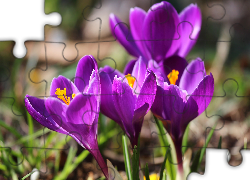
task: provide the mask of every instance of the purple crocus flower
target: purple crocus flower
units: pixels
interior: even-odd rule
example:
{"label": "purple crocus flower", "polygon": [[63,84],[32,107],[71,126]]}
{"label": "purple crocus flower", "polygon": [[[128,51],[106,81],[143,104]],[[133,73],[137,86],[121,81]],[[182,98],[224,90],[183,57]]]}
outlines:
{"label": "purple crocus flower", "polygon": [[101,112],[105,115],[113,120],[118,123],[125,132],[129,138],[133,148],[136,144],[137,146],[139,136],[145,115],[150,109],[154,101],[155,96],[157,87],[156,78],[155,74],[151,70],[147,70],[145,62],[140,57],[135,64],[131,74],[125,75],[116,70],[114,70],[110,67],[106,66],[100,70],[101,90]]}
{"label": "purple crocus flower", "polygon": [[[160,119],[163,123],[166,129],[170,135],[175,145],[178,162],[182,162],[182,141],[185,130],[190,121],[191,121],[205,111],[209,104],[212,98],[214,90],[214,80],[212,74],[206,76],[206,72],[203,61],[198,58],[194,60],[189,64],[185,68],[185,60],[177,56],[175,60],[177,65],[179,63],[179,68],[173,63],[168,64],[171,72],[168,76],[169,81],[160,84],[157,88],[157,93],[153,104],[151,110],[156,117]],[[182,163],[179,163],[179,169],[182,173]]]}
{"label": "purple crocus flower", "polygon": [[75,139],[80,145],[86,149],[93,155],[103,172],[106,178],[108,178],[108,169],[106,164],[100,153],[97,141],[98,121],[100,106],[100,79],[96,60],[90,55],[82,57],[77,66],[75,81],[74,83],[62,76],[53,79],[50,90],[50,97],[42,99],[26,95],[25,100],[25,105],[27,110],[32,117],[42,125],[52,130],[60,133],[69,135]]}
{"label": "purple crocus flower", "polygon": [[192,4],[187,7],[179,14],[171,4],[165,1],[155,4],[146,12],[142,9],[137,7],[131,8],[130,13],[130,29],[123,23],[114,14],[110,14],[110,24],[111,32],[130,54],[138,58],[140,56],[144,57],[145,60],[153,59],[158,62],[166,60],[173,55],[177,55],[181,57],[185,57],[194,45],[199,34],[201,28],[201,24],[202,18],[200,9],[198,8],[196,4]]}

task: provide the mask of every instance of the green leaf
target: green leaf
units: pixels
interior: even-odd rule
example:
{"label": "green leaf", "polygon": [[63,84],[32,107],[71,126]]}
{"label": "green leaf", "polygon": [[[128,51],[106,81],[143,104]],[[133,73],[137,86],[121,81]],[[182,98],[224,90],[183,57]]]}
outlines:
{"label": "green leaf", "polygon": [[212,129],[210,131],[208,135],[205,143],[203,147],[197,152],[192,165],[191,168],[191,172],[196,172],[198,171],[198,167],[199,168],[204,156],[206,148],[207,148],[208,144],[210,141],[214,132],[215,128],[217,124],[217,122]]}
{"label": "green leaf", "polygon": [[204,146],[201,150],[201,152],[199,160],[199,166],[200,164],[203,159],[203,157],[205,153],[206,147],[207,149],[208,144],[210,141],[214,132],[215,128],[217,124],[217,122],[212,129],[210,131],[208,135]]}
{"label": "green leaf", "polygon": [[197,171],[199,167],[199,160],[201,152],[201,149],[199,149],[196,154],[195,153],[194,159],[192,163],[191,170],[191,172],[197,172]]}
{"label": "green leaf", "polygon": [[138,151],[137,146],[134,146],[132,158],[132,167],[133,169],[132,174],[133,180],[139,180],[139,157],[138,159],[139,155]]}
{"label": "green leaf", "polygon": [[[167,174],[166,170],[164,170],[163,175],[163,176],[162,180],[167,180]],[[160,178],[160,180],[161,180],[161,179]]]}
{"label": "green leaf", "polygon": [[244,148],[246,151],[247,147],[247,138],[245,136],[244,141]]}
{"label": "green leaf", "polygon": [[10,144],[10,146],[16,145],[18,144],[22,144],[28,141],[31,141],[40,136],[47,134],[49,132],[51,132],[51,130],[47,128],[44,128],[40,129],[40,130],[36,132],[31,135],[25,136],[24,137],[22,136],[20,137],[22,138],[17,141],[14,141],[16,142]]}
{"label": "green leaf", "polygon": [[182,146],[182,154],[186,154],[185,153],[187,149],[188,142],[189,128],[189,123],[186,129],[183,137]]}
{"label": "green leaf", "polygon": [[10,169],[11,176],[13,180],[18,180],[18,176],[17,175],[13,169]]}
{"label": "green leaf", "polygon": [[22,138],[22,135],[17,131],[16,130],[16,129],[12,127],[7,125],[4,121],[0,120],[0,126],[1,126],[12,133],[12,134],[18,138]]}
{"label": "green leaf", "polygon": [[165,169],[165,167],[166,161],[169,153],[169,149],[165,154],[165,157],[163,163],[161,167],[160,176],[160,180],[163,179],[163,173]]}
{"label": "green leaf", "polygon": [[[26,111],[28,124],[29,130],[29,135],[32,135],[34,133],[33,124],[33,120],[31,116],[28,112],[29,111]],[[33,157],[33,148],[27,148],[27,149],[29,152],[29,154],[27,158],[29,159],[30,164],[34,165],[35,159]],[[35,142],[31,140],[31,141],[28,142],[29,147],[35,147],[33,143]]]}
{"label": "green leaf", "polygon": [[32,172],[24,176],[21,180],[24,180],[33,174],[35,171],[32,171]]}
{"label": "green leaf", "polygon": [[128,180],[132,180],[131,170],[130,161],[129,153],[128,148],[126,137],[124,134],[122,137],[123,154],[124,156],[125,168],[128,179]]}
{"label": "green leaf", "polygon": [[218,149],[221,149],[222,138],[221,135],[219,141],[218,145]]}
{"label": "green leaf", "polygon": [[171,147],[171,152],[169,153],[167,153],[167,157],[168,161],[166,161],[165,167],[166,165],[167,174],[169,177],[169,179],[174,180],[176,179],[176,174],[177,172],[176,165],[170,162],[177,162],[176,157],[174,146],[172,140],[171,142],[171,137],[166,133],[164,129],[165,129],[161,121],[160,121],[154,116],[153,116],[157,126],[158,130],[160,134],[160,143],[162,147],[162,154],[165,156],[166,153],[169,148]]}
{"label": "green leaf", "polygon": [[99,131],[103,132],[101,133],[106,133],[108,129],[107,130],[106,118],[107,120],[106,116],[105,116],[101,113],[99,113],[99,118],[98,122],[99,126],[98,124],[99,128]]}
{"label": "green leaf", "polygon": [[68,175],[84,160],[89,154],[89,151],[85,150],[75,159],[75,160],[71,165],[67,167],[65,165],[64,168],[60,174],[55,177],[54,176],[54,180],[58,180],[67,179]]}
{"label": "green leaf", "polygon": [[145,169],[145,176],[146,180],[150,180],[149,176],[149,172],[148,165],[146,162]]}
{"label": "green leaf", "polygon": [[54,166],[55,174],[57,174],[58,173],[60,164],[60,155],[61,157],[60,152],[59,152],[55,154],[55,168]]}
{"label": "green leaf", "polygon": [[[33,120],[31,116],[28,112],[29,111],[26,111],[28,123],[29,129],[29,133],[31,136],[34,132],[33,125]],[[31,147],[32,147],[32,146],[31,145]]]}

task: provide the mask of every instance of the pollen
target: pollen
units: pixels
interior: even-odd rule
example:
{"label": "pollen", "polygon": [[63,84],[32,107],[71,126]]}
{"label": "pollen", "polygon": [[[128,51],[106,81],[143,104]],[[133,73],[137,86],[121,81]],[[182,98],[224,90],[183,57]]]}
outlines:
{"label": "pollen", "polygon": [[177,80],[178,80],[179,71],[178,73],[178,71],[173,69],[172,72],[169,73],[168,76],[167,76],[170,82],[170,84],[171,84],[175,85]]}
{"label": "pollen", "polygon": [[133,88],[134,83],[136,79],[132,76],[130,75],[132,74],[128,74],[125,76],[127,80],[130,87]]}
{"label": "pollen", "polygon": [[[59,99],[61,99],[65,104],[69,105],[70,103],[70,97],[67,97],[66,94],[66,88],[63,89],[65,90],[60,90],[60,88],[57,88],[55,93]],[[75,96],[75,95],[73,92],[72,96],[72,100]]]}

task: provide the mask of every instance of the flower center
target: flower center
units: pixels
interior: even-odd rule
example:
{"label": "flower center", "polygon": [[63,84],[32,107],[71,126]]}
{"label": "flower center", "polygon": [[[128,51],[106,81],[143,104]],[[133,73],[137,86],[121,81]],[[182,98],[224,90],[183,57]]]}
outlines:
{"label": "flower center", "polygon": [[[65,90],[60,90],[60,88],[57,88],[55,94],[58,95],[57,97],[62,100],[65,104],[69,105],[70,103],[70,97],[67,97],[66,94],[66,88],[63,89]],[[72,96],[72,100],[75,96],[75,95],[73,92]]]}
{"label": "flower center", "polygon": [[132,74],[128,74],[125,76],[127,80],[130,87],[133,88],[134,83],[136,79],[132,76],[130,75]]}
{"label": "flower center", "polygon": [[170,84],[171,84],[175,85],[177,80],[178,80],[179,71],[178,73],[178,71],[173,69],[172,72],[169,73],[168,76],[167,76],[170,82]]}

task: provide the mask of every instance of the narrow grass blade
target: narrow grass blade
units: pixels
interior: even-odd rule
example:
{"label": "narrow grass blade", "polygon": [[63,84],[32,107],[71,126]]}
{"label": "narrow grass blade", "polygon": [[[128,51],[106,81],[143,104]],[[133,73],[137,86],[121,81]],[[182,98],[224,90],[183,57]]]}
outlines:
{"label": "narrow grass blade", "polygon": [[30,173],[24,176],[21,180],[25,180],[27,178],[33,174],[31,173],[35,173],[33,172]]}
{"label": "narrow grass blade", "polygon": [[54,177],[54,180],[58,180],[67,179],[68,175],[84,160],[89,154],[89,151],[85,150],[75,159],[75,160],[71,165],[67,167],[65,165],[64,168],[60,174]]}
{"label": "narrow grass blade", "polygon": [[145,176],[146,180],[150,180],[149,176],[149,172],[148,165],[146,162],[145,171]]}
{"label": "narrow grass blade", "polygon": [[191,166],[191,170],[189,171],[193,172],[197,172],[197,171],[199,167],[199,160],[201,152],[201,149],[199,149],[196,154],[195,153],[194,159]]}
{"label": "narrow grass blade", "polygon": [[244,141],[244,148],[246,151],[247,147],[247,138],[245,136]]}
{"label": "narrow grass blade", "polygon": [[169,152],[170,153],[168,149],[166,153],[165,152],[165,157],[163,163],[161,167],[160,176],[160,180],[163,178],[163,173],[165,169],[165,165],[168,157]]}
{"label": "narrow grass blade", "polygon": [[[159,180],[167,180],[167,174],[165,169],[163,173],[163,178]],[[172,179],[171,178],[171,180],[172,180]]]}
{"label": "narrow grass blade", "polygon": [[71,166],[74,156],[75,158],[76,150],[71,146],[69,150],[69,151],[66,162],[64,165],[65,169],[66,168],[69,166]]}
{"label": "narrow grass blade", "polygon": [[199,160],[199,166],[200,164],[203,159],[203,157],[205,153],[206,147],[207,149],[208,144],[210,141],[214,132],[215,128],[217,124],[217,122],[212,129],[210,131],[208,135],[204,146],[201,150],[201,152]]}
{"label": "narrow grass blade", "polygon": [[17,137],[15,138],[22,138],[22,135],[17,131],[16,130],[16,129],[12,127],[7,125],[7,124],[4,123],[4,121],[0,120],[0,126],[1,126],[10,132],[15,136]]}
{"label": "narrow grass blade", "polygon": [[55,174],[57,174],[59,170],[60,160],[60,155],[61,157],[60,152],[59,152],[55,154],[55,164],[54,171],[55,169]]}
{"label": "narrow grass blade", "polygon": [[189,124],[186,129],[183,137],[182,146],[182,154],[186,154],[185,153],[187,149],[188,142],[189,128]]}
{"label": "narrow grass blade", "polygon": [[10,146],[13,146],[14,145],[26,143],[28,141],[34,140],[36,138],[40,136],[49,133],[47,132],[51,132],[51,130],[46,128],[44,128],[36,132],[31,135],[25,136],[21,138],[17,141],[16,142],[11,144]]}
{"label": "narrow grass blade", "polygon": [[133,180],[139,180],[139,166],[138,151],[137,146],[134,146],[132,160],[132,166],[133,170],[132,173]]}
{"label": "narrow grass blade", "polygon": [[219,141],[218,145],[218,149],[221,149],[222,138],[221,135]]}
{"label": "narrow grass blade", "polygon": [[129,153],[128,148],[126,137],[124,134],[122,137],[123,154],[124,156],[125,168],[128,179],[128,180],[132,180],[131,170],[130,161]]}
{"label": "narrow grass blade", "polygon": [[18,176],[17,175],[13,169],[10,169],[11,176],[13,180],[18,180]]}
{"label": "narrow grass blade", "polygon": [[[176,162],[176,158],[174,146],[172,142],[170,142],[170,136],[168,139],[167,135],[169,135],[165,133],[164,127],[161,121],[160,121],[154,116],[153,116],[157,126],[158,130],[160,134],[160,141],[162,148],[162,152],[164,156],[167,154],[167,160],[165,165],[167,172],[167,174],[171,180],[175,180],[176,178],[176,174],[177,172],[176,167],[177,166],[170,162]],[[166,153],[170,147],[171,145],[172,149],[170,153]]]}

